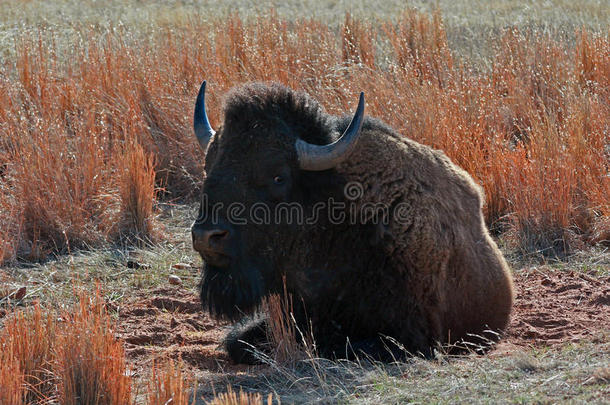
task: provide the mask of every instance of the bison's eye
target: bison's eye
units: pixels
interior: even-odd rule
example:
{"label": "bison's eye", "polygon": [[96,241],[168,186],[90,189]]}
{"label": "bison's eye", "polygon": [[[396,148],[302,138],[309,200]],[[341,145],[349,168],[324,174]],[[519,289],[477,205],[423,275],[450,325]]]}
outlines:
{"label": "bison's eye", "polygon": [[275,176],[273,180],[274,182],[274,184],[279,185],[283,184],[285,181],[284,177],[277,175],[279,176]]}

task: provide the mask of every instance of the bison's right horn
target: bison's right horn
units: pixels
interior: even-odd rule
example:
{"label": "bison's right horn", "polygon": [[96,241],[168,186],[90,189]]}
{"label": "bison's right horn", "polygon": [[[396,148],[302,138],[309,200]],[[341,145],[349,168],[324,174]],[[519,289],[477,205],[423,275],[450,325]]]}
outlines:
{"label": "bison's right horn", "polygon": [[316,145],[308,143],[300,139],[296,141],[295,145],[299,162],[300,168],[309,171],[317,171],[326,170],[334,167],[347,158],[355,147],[360,134],[360,130],[363,122],[364,114],[364,93],[361,91],[357,109],[348,127],[339,139],[332,143],[327,145]]}
{"label": "bison's right horn", "polygon": [[194,115],[194,131],[200,145],[203,149],[205,151],[209,142],[215,133],[214,129],[211,126],[208,119],[205,106],[205,95],[206,81],[203,81],[198,94],[196,101]]}

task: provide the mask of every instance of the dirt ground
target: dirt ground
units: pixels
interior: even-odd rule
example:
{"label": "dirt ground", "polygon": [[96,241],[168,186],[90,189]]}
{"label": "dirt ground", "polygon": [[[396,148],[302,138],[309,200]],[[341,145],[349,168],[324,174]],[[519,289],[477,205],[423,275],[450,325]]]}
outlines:
{"label": "dirt ground", "polygon": [[610,277],[596,278],[578,272],[546,272],[538,270],[518,274],[515,280],[515,284],[517,296],[513,314],[506,338],[508,342],[521,346],[530,345],[556,345],[583,339],[595,340],[610,332]]}
{"label": "dirt ground", "polygon": [[[610,330],[610,277],[598,278],[581,273],[534,268],[519,271],[515,277],[516,299],[513,315],[505,337],[492,354],[501,355],[520,347],[537,346],[557,346],[569,341],[606,339]],[[201,373],[237,372],[247,370],[245,366],[232,365],[220,345],[228,324],[215,322],[202,312],[197,293],[181,287],[164,287],[152,290],[140,291],[122,307],[118,309],[119,317],[117,323],[118,337],[124,340],[128,358],[136,368],[145,371],[153,359],[166,356],[176,359],[181,358],[189,366]]]}
{"label": "dirt ground", "polygon": [[124,341],[127,356],[137,370],[144,371],[150,367],[150,363],[160,358],[182,359],[185,364],[200,371],[218,372],[237,371],[241,366],[233,366],[220,346],[223,337],[229,325],[213,320],[203,312],[198,295],[193,291],[179,287],[163,287],[152,290],[140,291],[122,307],[118,307],[117,336]]}

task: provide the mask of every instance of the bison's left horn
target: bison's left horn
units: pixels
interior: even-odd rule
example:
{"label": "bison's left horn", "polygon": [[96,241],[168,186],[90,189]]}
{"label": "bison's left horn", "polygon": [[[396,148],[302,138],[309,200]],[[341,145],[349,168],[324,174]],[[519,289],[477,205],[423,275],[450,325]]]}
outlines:
{"label": "bison's left horn", "polygon": [[364,114],[364,93],[361,91],[357,109],[348,127],[339,139],[332,143],[327,145],[316,145],[308,143],[300,139],[296,141],[295,145],[299,162],[300,168],[309,171],[317,171],[326,170],[334,167],[348,157],[355,147],[360,134],[360,130],[363,122]]}
{"label": "bison's left horn", "polygon": [[209,142],[215,133],[214,129],[211,126],[208,119],[205,106],[205,95],[206,81],[203,81],[198,94],[196,101],[194,115],[194,131],[200,145],[203,149],[205,151]]}

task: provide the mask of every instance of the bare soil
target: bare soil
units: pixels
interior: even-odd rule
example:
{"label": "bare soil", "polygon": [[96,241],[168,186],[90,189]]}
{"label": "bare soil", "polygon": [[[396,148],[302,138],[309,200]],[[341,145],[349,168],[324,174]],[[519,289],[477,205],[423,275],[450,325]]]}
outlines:
{"label": "bare soil", "polygon": [[[495,351],[495,356],[512,351],[515,347],[534,346],[555,346],[584,339],[592,341],[608,338],[610,327],[610,277],[596,277],[578,272],[534,268],[520,271],[515,275],[516,301],[510,325],[502,342]],[[215,321],[202,311],[197,293],[179,286],[168,287],[145,291],[140,291],[122,307],[118,308],[117,335],[124,340],[128,358],[136,368],[143,371],[148,368],[152,359],[162,357],[181,358],[189,366],[201,372],[221,373],[246,371],[248,367],[232,365],[221,346],[228,324]]]}
{"label": "bare soil", "polygon": [[599,339],[602,335],[610,333],[610,277],[596,278],[581,272],[567,271],[546,271],[534,269],[520,272],[515,279],[515,286],[517,295],[511,322],[505,340],[516,345],[558,345],[570,341],[576,341],[584,339],[592,340]]}
{"label": "bare soil", "polygon": [[194,369],[216,373],[229,371],[237,372],[246,367],[232,364],[221,346],[223,337],[229,324],[212,320],[202,309],[197,292],[179,286],[173,287],[168,286],[145,291],[140,291],[122,307],[118,307],[117,336],[124,341],[127,357],[138,372],[145,372],[156,359],[163,358],[181,359],[188,366]]}

